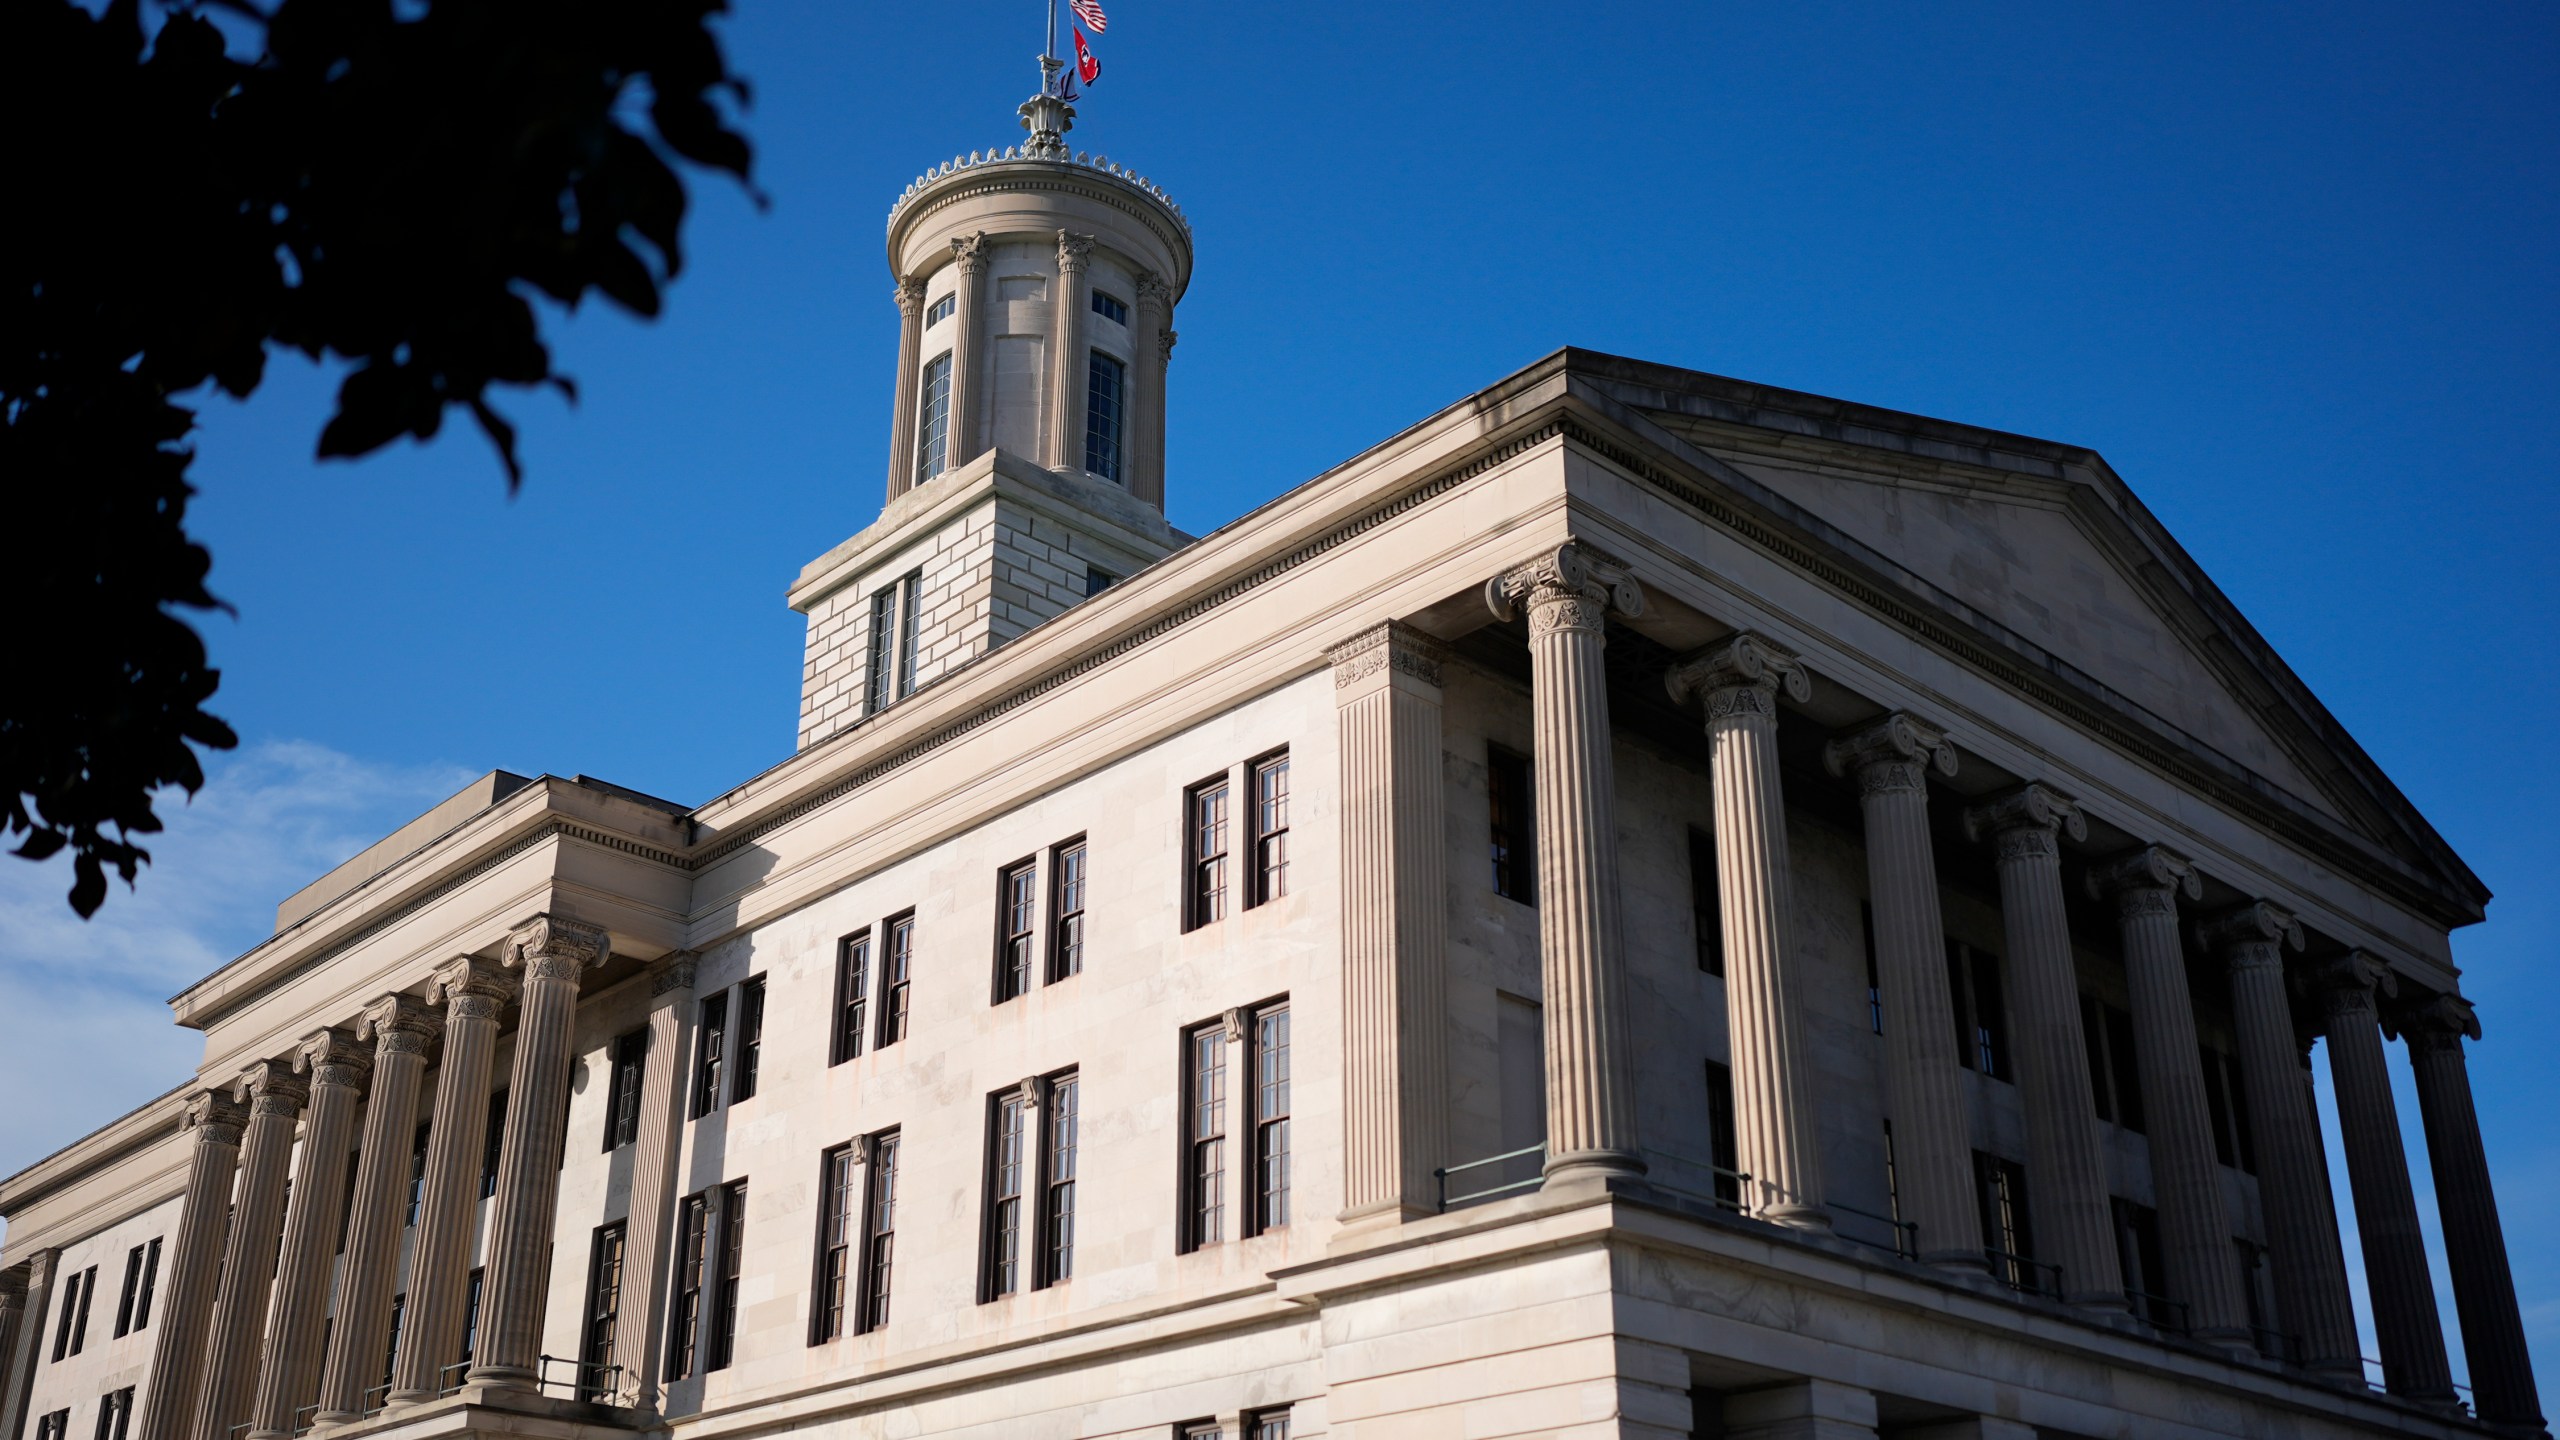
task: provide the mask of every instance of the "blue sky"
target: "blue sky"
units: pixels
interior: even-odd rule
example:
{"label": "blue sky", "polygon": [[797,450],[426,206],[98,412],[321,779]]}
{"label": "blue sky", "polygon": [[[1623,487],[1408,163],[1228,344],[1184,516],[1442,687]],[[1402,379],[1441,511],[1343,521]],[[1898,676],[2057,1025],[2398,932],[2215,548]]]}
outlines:
{"label": "blue sky", "polygon": [[[2536,980],[2560,942],[2552,867],[2560,504],[2542,456],[2560,382],[2560,170],[2560,11],[2530,6],[1913,5],[1228,6],[1109,0],[1113,23],[1074,140],[1158,179],[1193,218],[1201,263],[1176,320],[1168,490],[1174,523],[1202,532],[1564,343],[1592,347],[2093,446],[2112,463],[2501,897],[2455,948],[2489,1031],[2472,1064],[2543,1380],[2560,1387],[2560,1143],[2546,1113],[2560,1093],[2560,995]],[[869,521],[879,506],[896,319],[881,244],[888,203],[928,163],[1013,140],[1042,18],[1034,1],[907,8],[746,2],[725,33],[757,96],[747,120],[770,210],[705,180],[668,316],[647,326],[595,309],[557,332],[583,402],[513,396],[530,477],[516,500],[470,427],[354,465],[310,460],[334,378],[285,360],[253,402],[207,406],[193,523],[215,552],[212,586],[240,611],[206,626],[225,680],[217,705],[248,741],[177,824],[158,868],[87,928],[50,917],[58,876],[0,865],[0,1073],[77,1055],[83,1086],[0,1122],[0,1173],[161,1090],[193,1062],[157,1001],[263,935],[272,900],[482,768],[579,773],[698,803],[789,753],[801,632],[781,593],[801,564]]]}

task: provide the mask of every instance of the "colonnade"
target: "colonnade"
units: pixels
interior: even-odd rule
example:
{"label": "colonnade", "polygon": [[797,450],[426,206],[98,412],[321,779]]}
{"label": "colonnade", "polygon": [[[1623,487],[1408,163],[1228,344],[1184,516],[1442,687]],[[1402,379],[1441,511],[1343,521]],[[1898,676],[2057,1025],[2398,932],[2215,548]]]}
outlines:
{"label": "colonnade", "polygon": [[[193,1096],[185,1115],[192,1146],[139,1437],[147,1440],[286,1440],[308,1424],[346,1423],[387,1405],[431,1399],[468,1384],[496,1389],[538,1390],[539,1344],[569,1093],[573,1011],[580,977],[609,954],[603,931],[542,914],[513,930],[498,960],[463,955],[433,969],[421,996],[397,991],[306,1037],[289,1057],[257,1060],[231,1086]],[[475,1348],[467,1374],[458,1373],[499,1018],[511,1000],[520,1011]],[[386,1394],[401,1233],[407,1223],[415,1121],[429,1052],[443,1040],[399,1350]],[[343,1225],[344,1263],[333,1312],[328,1288]],[[356,1155],[352,1189],[343,1168]]]}
{"label": "colonnade", "polygon": [[[2408,1032],[2481,1418],[2507,1424],[2539,1419],[2534,1385],[2459,1046],[2476,1029],[2467,1006],[2450,997],[2382,1013],[2390,972],[2361,953],[2288,972],[2283,952],[2303,949],[2300,927],[2273,903],[2254,901],[2204,917],[2195,933],[2227,978],[2287,1353],[2276,1357],[2353,1382],[2362,1378],[2348,1284],[2292,998],[2296,987],[2319,1004],[2348,1134],[2349,1166],[2390,1391],[2426,1403],[2454,1399],[2382,1054],[2386,1022]],[[1487,583],[1486,602],[1505,621],[1527,612],[1531,671],[1549,1186],[1640,1175],[1604,651],[1607,616],[1641,616],[1643,590],[1623,564],[1575,541]],[[1345,776],[1344,869],[1382,889],[1378,905],[1346,906],[1347,1185],[1355,1213],[1413,1210],[1445,1131],[1415,1117],[1445,1108],[1444,1060],[1405,1020],[1405,1002],[1437,994],[1445,937],[1436,914],[1407,916],[1393,892],[1428,879],[1436,818],[1440,679],[1434,642],[1390,624],[1333,651]],[[1804,664],[1765,636],[1743,631],[1674,666],[1671,696],[1703,713],[1712,786],[1736,1143],[1749,1214],[1817,1234],[1832,1223],[1815,1131],[1823,1087],[1806,1050],[1806,1010],[1776,738],[1782,694],[1800,703],[1810,695]],[[1956,751],[1935,723],[1898,711],[1828,742],[1825,765],[1858,789],[1864,822],[1897,1196],[1924,1262],[1960,1274],[1985,1268],[1944,951],[1926,774],[1954,775]],[[1995,861],[2037,1258],[2058,1267],[2063,1301],[2102,1316],[2128,1310],[2065,904],[2063,846],[2089,833],[2076,801],[2032,779],[1966,807],[1962,827]],[[2118,922],[2160,1221],[2164,1283],[2196,1338],[2245,1354],[2271,1342],[2253,1328],[2225,1207],[2180,929],[2179,901],[2203,895],[2187,860],[2148,843],[2089,865],[2084,882]]]}

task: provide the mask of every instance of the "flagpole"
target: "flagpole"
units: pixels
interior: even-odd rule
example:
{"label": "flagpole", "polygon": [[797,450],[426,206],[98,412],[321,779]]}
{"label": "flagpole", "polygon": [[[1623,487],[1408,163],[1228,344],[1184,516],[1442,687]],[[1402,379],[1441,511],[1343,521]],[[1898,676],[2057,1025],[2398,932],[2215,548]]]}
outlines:
{"label": "flagpole", "polygon": [[1043,60],[1053,60],[1055,56],[1055,22],[1056,0],[1048,0],[1047,13],[1047,34],[1044,43]]}

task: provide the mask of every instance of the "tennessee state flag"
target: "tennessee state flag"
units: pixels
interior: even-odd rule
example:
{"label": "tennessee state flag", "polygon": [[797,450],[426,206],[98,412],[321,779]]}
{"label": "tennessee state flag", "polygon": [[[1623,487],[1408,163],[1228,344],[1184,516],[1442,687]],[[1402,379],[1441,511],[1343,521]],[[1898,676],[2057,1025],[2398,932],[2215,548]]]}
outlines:
{"label": "tennessee state flag", "polygon": [[1077,72],[1083,82],[1089,86],[1097,80],[1100,69],[1099,61],[1090,51],[1082,27],[1071,27],[1077,59]]}

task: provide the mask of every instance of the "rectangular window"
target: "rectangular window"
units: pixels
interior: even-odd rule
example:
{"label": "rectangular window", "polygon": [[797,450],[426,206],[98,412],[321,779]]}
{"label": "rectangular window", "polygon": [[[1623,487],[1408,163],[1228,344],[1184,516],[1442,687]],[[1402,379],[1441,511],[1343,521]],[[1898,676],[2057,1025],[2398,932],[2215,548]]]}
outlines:
{"label": "rectangular window", "polygon": [[1250,769],[1254,807],[1252,815],[1254,860],[1248,904],[1258,904],[1283,897],[1288,893],[1289,861],[1289,758],[1285,752],[1255,763]]}
{"label": "rectangular window", "polygon": [[1088,566],[1085,579],[1085,595],[1089,598],[1100,593],[1116,582],[1118,577],[1108,572]]}
{"label": "rectangular window", "polygon": [[695,1373],[705,1283],[710,1259],[711,1228],[708,1191],[686,1197],[681,1204],[677,1228],[675,1292],[669,1307],[666,1378],[670,1382],[681,1380]]}
{"label": "rectangular window", "polygon": [[132,1329],[138,1332],[148,1327],[156,1286],[157,1272],[161,1257],[162,1237],[155,1237],[146,1245],[143,1271],[134,1309]]}
{"label": "rectangular window", "polygon": [[1089,357],[1084,469],[1098,478],[1118,484],[1122,479],[1122,433],[1126,394],[1126,367],[1117,359],[1095,349]]}
{"label": "rectangular window", "polygon": [[734,1361],[737,1324],[743,1268],[743,1253],[747,1183],[740,1179],[721,1188],[718,1219],[719,1255],[709,1347],[704,1367],[706,1371],[725,1369]]}
{"label": "rectangular window", "polygon": [[1695,826],[1688,827],[1688,855],[1691,908],[1698,970],[1718,977],[1724,974],[1720,889],[1715,842],[1711,831]]}
{"label": "rectangular window", "polygon": [[2004,998],[1998,955],[1947,936],[1946,947],[1952,1011],[1957,1034],[1959,1062],[1989,1078],[2012,1081]]}
{"label": "rectangular window", "polygon": [[1713,1172],[1713,1191],[1716,1201],[1727,1208],[1740,1210],[1742,1197],[1731,1068],[1711,1059],[1705,1062],[1707,1098],[1708,1145]]}
{"label": "rectangular window", "polygon": [[1128,308],[1125,302],[1117,297],[1097,289],[1091,293],[1091,308],[1093,312],[1115,323],[1125,326],[1128,322]]}
{"label": "rectangular window", "polygon": [[914,484],[921,485],[942,473],[946,466],[950,421],[951,355],[947,352],[928,363],[923,373],[918,392],[918,433]]}
{"label": "rectangular window", "polygon": [[1496,894],[1527,904],[1534,904],[1536,862],[1533,817],[1532,773],[1528,759],[1498,748],[1488,747],[1487,788],[1492,885]]}
{"label": "rectangular window", "polygon": [[140,1278],[144,1247],[136,1246],[129,1251],[123,1275],[113,1337],[121,1338],[131,1331],[133,1311]]}
{"label": "rectangular window", "polygon": [[761,1043],[766,1001],[766,978],[760,975],[745,980],[739,987],[739,1011],[730,1101],[734,1104],[753,1098],[757,1094],[760,1075]]}
{"label": "rectangular window", "polygon": [[831,1043],[830,1064],[842,1064],[861,1055],[866,1042],[871,939],[868,928],[840,940],[836,976],[835,1028]]}
{"label": "rectangular window", "polygon": [[2255,1175],[2254,1153],[2236,1058],[2210,1047],[2199,1045],[2199,1058],[2213,1127],[2218,1162]]}
{"label": "rectangular window", "polygon": [[1038,918],[1038,874],[1036,860],[1025,860],[1003,868],[999,875],[998,892],[999,931],[994,982],[994,1002],[1000,1004],[1025,994],[1030,989]]}
{"label": "rectangular window", "polygon": [[379,1384],[379,1393],[386,1395],[394,1382],[396,1362],[405,1321],[406,1296],[404,1291],[392,1296],[387,1338]]}
{"label": "rectangular window", "polygon": [[716,1108],[719,1102],[725,1054],[729,996],[722,992],[701,999],[698,1003],[695,1074],[690,1106],[690,1117],[700,1118]]}
{"label": "rectangular window", "polygon": [[603,1150],[607,1153],[622,1146],[635,1143],[638,1135],[640,1098],[648,1034],[646,1028],[631,1031],[617,1038],[612,1049]]}
{"label": "rectangular window", "polygon": [[1867,1006],[1871,1032],[1879,1037],[1884,1033],[1880,985],[1872,905],[1862,901],[1861,908]]}
{"label": "rectangular window", "polygon": [[1226,1069],[1227,1033],[1223,1023],[1213,1022],[1186,1032],[1183,1086],[1185,1113],[1185,1157],[1182,1190],[1183,1203],[1182,1248],[1186,1251],[1224,1240]]}
{"label": "rectangular window", "polygon": [[866,714],[876,714],[886,709],[893,697],[893,684],[897,659],[897,587],[892,585],[874,592],[871,598],[866,655]]}
{"label": "rectangular window", "polygon": [[466,1288],[463,1334],[460,1359],[467,1362],[475,1357],[477,1336],[481,1315],[485,1269],[476,1267],[469,1272]]}
{"label": "rectangular window", "polygon": [[507,1112],[507,1091],[500,1089],[491,1094],[484,1129],[484,1149],[480,1191],[482,1198],[492,1198],[496,1192]]}
{"label": "rectangular window", "polygon": [[1228,814],[1230,793],[1228,782],[1223,777],[1195,785],[1186,795],[1187,865],[1187,930],[1223,920],[1227,906]]}
{"label": "rectangular window", "polygon": [[2114,1120],[2124,1128],[2137,1134],[2148,1133],[2140,1086],[2137,1052],[2130,1013],[2123,1008],[2099,1001],[2097,1009],[2104,1041],[2108,1075],[2113,1095]]}
{"label": "rectangular window", "polygon": [[948,318],[954,313],[956,305],[956,295],[946,294],[933,302],[926,313],[924,328],[929,329]]}
{"label": "rectangular window", "polygon": [[2017,1162],[1976,1151],[1975,1158],[1980,1222],[1993,1275],[2013,1289],[2038,1290],[2045,1286],[2028,1262],[2034,1253],[2023,1166]]}
{"label": "rectangular window", "polygon": [[1085,841],[1080,837],[1054,848],[1051,855],[1052,895],[1051,940],[1047,978],[1051,983],[1081,972],[1084,949],[1087,864],[1088,851]]}
{"label": "rectangular window", "polygon": [[1079,1077],[1072,1073],[1051,1080],[1048,1091],[1043,1131],[1046,1151],[1045,1182],[1042,1210],[1040,1284],[1055,1284],[1073,1277],[1078,1128]]}
{"label": "rectangular window", "polygon": [[96,1266],[70,1275],[62,1297],[62,1305],[52,1358],[56,1362],[80,1353],[84,1345],[90,1299],[96,1283]]}
{"label": "rectangular window", "polygon": [[2166,1294],[2168,1287],[2157,1210],[2119,1197],[2111,1200],[2123,1287],[2134,1314],[2155,1326],[2171,1326],[2175,1311]]}
{"label": "rectangular window", "polygon": [[[125,1440],[129,1426],[133,1386],[102,1394],[95,1432],[96,1440]],[[66,1424],[68,1412],[64,1411]]]}
{"label": "rectangular window", "polygon": [[1287,1407],[1277,1409],[1253,1412],[1245,1417],[1243,1428],[1245,1440],[1290,1440],[1290,1413]]}
{"label": "rectangular window", "polygon": [[900,698],[910,694],[917,688],[920,598],[922,589],[920,572],[911,572],[900,584],[899,659],[897,693]]}
{"label": "rectangular window", "polygon": [[894,1233],[894,1217],[900,1135],[893,1130],[874,1137],[871,1143],[865,1225],[860,1333],[868,1333],[884,1327],[889,1317]]}
{"label": "rectangular window", "polygon": [[854,1229],[859,1222],[860,1178],[862,1173],[857,1146],[847,1142],[822,1153],[817,1256],[811,1344],[835,1340],[846,1332],[847,1306],[851,1291]]}
{"label": "rectangular window", "polygon": [[1255,1012],[1249,1024],[1255,1170],[1256,1179],[1252,1221],[1254,1234],[1287,1226],[1290,1214],[1290,1013],[1285,1004],[1275,1004]]}
{"label": "rectangular window", "polygon": [[408,1186],[404,1225],[413,1227],[418,1223],[422,1207],[424,1183],[429,1137],[429,1125],[421,1122],[414,1131],[411,1170]]}
{"label": "rectangular window", "polygon": [[908,1028],[914,925],[914,916],[910,913],[892,919],[885,924],[886,941],[882,972],[878,1048],[885,1048],[905,1038]]}
{"label": "rectangular window", "polygon": [[1025,1152],[1030,1105],[1018,1086],[991,1097],[985,1282],[980,1299],[989,1300],[1014,1293],[1022,1287],[1022,1210],[1026,1187]]}
{"label": "rectangular window", "polygon": [[70,1411],[65,1407],[39,1417],[37,1428],[37,1440],[66,1440]]}
{"label": "rectangular window", "polygon": [[609,1393],[606,1376],[613,1359],[622,1288],[626,1225],[618,1222],[597,1228],[593,1233],[586,1309],[580,1355],[582,1366],[573,1380],[580,1397]]}

